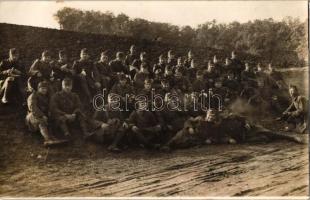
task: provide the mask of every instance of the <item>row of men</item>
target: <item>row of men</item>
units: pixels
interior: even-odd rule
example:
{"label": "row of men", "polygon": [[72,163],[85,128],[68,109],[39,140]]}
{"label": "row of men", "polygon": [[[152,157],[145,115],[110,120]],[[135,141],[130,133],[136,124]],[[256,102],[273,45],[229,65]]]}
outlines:
{"label": "row of men", "polygon": [[[252,71],[246,62],[243,71],[241,62],[237,59],[234,53],[232,53],[232,61],[228,60],[224,66],[217,65],[217,59],[209,63],[207,68],[199,67],[196,68],[192,58],[190,68],[185,68],[187,61],[182,65],[179,58],[176,65],[169,64],[174,57],[171,51],[168,54],[169,62],[165,62],[162,56],[159,57],[159,63],[154,65],[152,70],[143,63],[145,53],[142,53],[140,57],[141,64],[139,69],[131,70],[137,64],[126,65],[131,54],[127,55],[125,61],[123,53],[117,53],[117,58],[109,62],[105,53],[102,54],[100,61],[95,63],[90,60],[87,48],[81,51],[81,58],[72,65],[68,64],[68,59],[62,50],[59,54],[60,58],[57,65],[51,61],[51,57],[48,51],[43,51],[41,59],[36,60],[30,68],[29,73],[30,77],[28,80],[29,86],[33,91],[28,100],[29,113],[27,117],[30,129],[39,130],[44,137],[48,131],[48,122],[51,118],[66,136],[70,134],[66,123],[72,121],[79,120],[85,135],[93,135],[93,128],[87,128],[94,120],[89,121],[84,111],[85,104],[81,103],[80,98],[86,96],[86,100],[90,101],[93,95],[103,89],[107,90],[111,93],[117,94],[124,97],[128,94],[141,94],[149,95],[152,87],[162,94],[170,93],[183,94],[188,92],[194,96],[203,91],[213,90],[213,92],[222,96],[224,100],[229,102],[241,95],[250,97],[249,100],[254,100],[263,98],[267,101],[272,100],[270,92],[265,90],[270,89],[278,88],[282,89],[284,85],[279,74],[275,72],[270,65],[268,72],[263,72],[258,64],[257,71]],[[23,91],[23,78],[28,78],[18,61],[18,52],[14,49],[10,49],[10,58],[2,62],[0,66],[3,83],[1,89],[3,95],[2,102],[7,102],[6,95],[12,88],[19,88],[22,95]],[[197,112],[186,113],[173,131],[168,131],[173,135],[182,128],[186,119],[203,115],[205,113],[200,110]],[[305,106],[301,98],[294,98],[293,108],[297,109],[300,114],[304,115]],[[124,123],[118,118],[108,117],[104,120],[100,120],[109,125],[103,125],[109,129],[120,120],[123,128]],[[37,88],[47,88],[48,98],[41,98],[42,102],[33,97],[36,93],[41,94]],[[66,91],[65,86],[72,87],[77,85],[81,90],[78,96]],[[40,115],[36,118],[36,110],[41,110],[40,105],[43,104],[43,110],[45,114],[42,121]],[[131,111],[133,114],[136,110],[131,108],[130,112],[122,113],[122,118],[129,119]],[[46,144],[53,144],[60,141],[47,137]],[[292,119],[300,118],[301,115],[295,116],[289,112],[285,112],[284,115],[291,115],[288,119]],[[164,126],[168,127],[170,120],[160,126],[161,133]],[[173,119],[178,119],[183,115],[179,112]],[[100,69],[108,70],[106,74],[99,73]],[[255,88],[254,94],[251,90],[248,91],[249,88]],[[166,115],[170,115],[174,112],[168,111]],[[98,63],[102,63],[104,67],[99,67]],[[115,149],[117,145],[112,145],[111,149]],[[60,113],[65,116],[54,114],[51,113]],[[128,124],[125,123],[124,128],[128,128]],[[130,72],[136,72],[132,77]],[[131,131],[137,128],[129,127]],[[123,131],[117,130],[115,134]],[[139,61],[133,60],[133,64]],[[257,81],[262,78],[264,81]],[[193,57],[190,52],[189,57]],[[64,78],[69,76],[69,80]],[[57,108],[55,104],[62,108]],[[56,109],[61,111],[54,112]],[[143,122],[144,117],[140,118]],[[143,138],[138,135],[137,138]],[[187,101],[191,105],[191,101]],[[148,132],[143,129],[143,132]],[[117,138],[123,138],[119,136]]]}

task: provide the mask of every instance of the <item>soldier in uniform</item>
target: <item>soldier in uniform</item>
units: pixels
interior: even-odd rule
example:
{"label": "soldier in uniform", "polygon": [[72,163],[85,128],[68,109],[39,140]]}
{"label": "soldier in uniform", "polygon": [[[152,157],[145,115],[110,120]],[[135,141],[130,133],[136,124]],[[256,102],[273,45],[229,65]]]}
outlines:
{"label": "soldier in uniform", "polygon": [[182,58],[183,57],[179,57],[177,60],[177,65],[173,67],[173,72],[175,73],[176,70],[180,71],[182,74],[186,75],[187,73],[187,68],[183,65]]}
{"label": "soldier in uniform", "polygon": [[22,65],[19,60],[19,55],[18,51],[14,48],[9,50],[9,58],[5,60],[3,60],[0,64],[0,88],[1,102],[5,104],[9,102],[9,97],[11,93],[12,95],[13,89],[17,89],[23,102],[25,102],[26,94],[24,83],[25,75],[25,69]]}
{"label": "soldier in uniform", "polygon": [[140,71],[137,72],[134,77],[133,82],[134,80],[134,85],[137,90],[142,89],[144,86],[144,81],[149,78],[151,78],[150,72],[148,70],[148,65],[147,67],[146,63],[142,63],[140,67]]}
{"label": "soldier in uniform", "polygon": [[108,96],[108,104],[104,107],[103,111],[96,111],[94,114],[92,123],[97,125],[94,131],[90,133],[87,137],[92,137],[95,141],[106,144],[109,144],[108,150],[115,152],[121,151],[121,144],[125,144],[126,130],[128,129],[128,125],[125,120],[126,120],[124,113],[118,105],[118,102],[113,99],[113,94]]}
{"label": "soldier in uniform", "polygon": [[95,63],[95,65],[97,69],[99,74],[99,78],[101,81],[102,88],[106,88],[108,92],[110,90],[111,84],[112,71],[110,67],[108,57],[106,53],[107,52],[102,52],[100,58],[100,60]]}
{"label": "soldier in uniform", "polygon": [[177,65],[177,61],[175,57],[174,52],[171,50],[169,50],[167,56],[167,66],[170,68],[174,68],[172,67]]}
{"label": "soldier in uniform", "polygon": [[297,87],[293,85],[291,85],[290,84],[289,91],[291,98],[291,103],[287,109],[283,112],[281,117],[276,120],[283,120],[287,122],[288,126],[285,127],[285,130],[290,131],[297,127],[298,126],[303,126],[300,131],[301,132],[302,132],[306,131],[307,125],[308,104],[307,99],[299,94]]}
{"label": "soldier in uniform", "polygon": [[208,84],[206,80],[204,79],[204,75],[203,71],[200,70],[196,72],[196,81],[195,79],[192,85],[192,91],[194,92],[201,93],[203,91],[208,91]]}
{"label": "soldier in uniform", "polygon": [[128,83],[128,80],[125,74],[121,74],[117,77],[119,78],[117,83],[115,83],[110,91],[110,94],[117,94],[120,98],[121,104],[121,108],[129,112],[126,112],[127,116],[126,114],[127,118],[132,108],[135,93],[134,89],[130,83]]}
{"label": "soldier in uniform", "polygon": [[80,59],[75,61],[73,65],[73,69],[74,73],[75,81],[74,83],[79,86],[82,90],[81,97],[85,95],[86,95],[86,102],[91,103],[92,101],[92,94],[95,93],[99,93],[101,89],[101,86],[99,74],[97,69],[93,62],[90,60],[90,56],[87,49],[85,47],[83,50],[82,48],[80,55]]}
{"label": "soldier in uniform", "polygon": [[129,72],[129,71],[125,65],[125,61],[124,54],[123,52],[117,52],[116,55],[116,59],[113,60],[109,63],[111,70],[114,74],[115,78],[116,77],[115,75],[121,73],[128,74]]}
{"label": "soldier in uniform", "polygon": [[217,78],[219,77],[219,72],[218,74],[216,67],[215,69],[215,65],[211,62],[209,62],[208,65],[208,69],[204,71],[204,76],[207,81],[208,88],[212,88],[214,87],[214,83]]}
{"label": "soldier in uniform", "polygon": [[181,71],[178,67],[175,72],[173,82],[173,86],[172,86],[177,92],[177,93],[181,94],[179,93],[186,93],[190,91],[191,84],[190,83],[187,77],[183,75],[182,70]]}
{"label": "soldier in uniform", "polygon": [[64,50],[60,50],[62,51],[59,51],[59,58],[55,65],[53,69],[52,76],[54,80],[54,90],[56,91],[60,91],[61,89],[61,83],[63,79],[67,77],[72,78],[74,71],[73,73],[72,65],[69,63],[67,54]]}
{"label": "soldier in uniform", "polygon": [[136,69],[136,73],[134,75],[140,71],[141,69],[141,67],[142,65],[146,67],[149,73],[152,74],[152,71],[151,66],[148,60],[147,61],[147,56],[146,52],[141,52],[140,55],[140,59],[136,60],[138,59],[134,60],[133,65],[133,67],[134,65]]}
{"label": "soldier in uniform", "polygon": [[47,82],[40,82],[38,85],[37,91],[35,91],[29,96],[27,101],[28,109],[28,113],[26,117],[26,125],[28,126],[29,130],[33,132],[40,131],[40,132],[44,139],[44,145],[47,146],[57,144],[65,141],[59,140],[54,137],[49,130],[49,122],[50,124],[49,115],[49,107],[50,99],[47,93],[48,93],[48,88],[49,86]]}
{"label": "soldier in uniform", "polygon": [[72,123],[77,121],[79,124],[83,135],[87,135],[88,133],[86,123],[86,117],[82,110],[82,105],[78,95],[76,93],[72,92],[72,86],[73,84],[71,79],[67,78],[65,78],[62,82],[62,90],[54,94],[51,99],[51,107],[50,109],[52,117],[55,122],[55,123],[61,130],[66,137],[70,136],[71,134],[68,127],[68,124]]}
{"label": "soldier in uniform", "polygon": [[166,63],[166,62],[163,55],[160,55],[159,58],[158,63],[153,66],[153,72],[155,75],[155,71],[159,69],[160,69],[161,74],[162,73],[165,71]]}
{"label": "soldier in uniform", "polygon": [[190,68],[191,66],[192,61],[194,60],[194,56],[191,50],[189,51],[188,52],[187,57],[184,61],[184,65],[186,68]]}
{"label": "soldier in uniform", "polygon": [[231,62],[232,70],[236,79],[239,80],[240,80],[241,76],[241,72],[242,72],[244,68],[243,67],[244,65],[242,63],[237,57],[236,53],[233,51],[232,50],[231,58]]}
{"label": "soldier in uniform", "polygon": [[136,47],[135,45],[131,45],[130,48],[129,53],[126,57],[125,60],[125,64],[128,66],[132,65],[132,64],[134,60],[138,60],[139,58],[139,56],[137,52]]}
{"label": "soldier in uniform", "polygon": [[162,128],[160,125],[158,120],[155,114],[148,110],[148,106],[147,102],[143,101],[137,101],[137,109],[133,111],[130,115],[128,119],[128,124],[131,131],[130,130],[130,135],[129,137],[131,142],[137,143],[147,148],[153,148],[160,140],[160,136]]}
{"label": "soldier in uniform", "polygon": [[54,93],[54,90],[52,84],[52,72],[55,63],[52,61],[50,52],[46,50],[44,51],[43,51],[41,59],[36,59],[30,68],[28,73],[30,77],[28,80],[28,84],[29,88],[31,91],[36,89],[37,88],[37,84],[42,81],[45,81],[49,83],[49,91],[50,95]]}

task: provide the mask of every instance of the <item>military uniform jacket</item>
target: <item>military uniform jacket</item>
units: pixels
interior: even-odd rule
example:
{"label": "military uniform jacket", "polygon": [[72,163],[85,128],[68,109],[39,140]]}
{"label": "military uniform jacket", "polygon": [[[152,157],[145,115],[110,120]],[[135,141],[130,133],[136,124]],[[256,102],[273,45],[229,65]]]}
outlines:
{"label": "military uniform jacket", "polygon": [[293,98],[291,103],[289,107],[288,107],[286,111],[288,112],[292,112],[293,117],[294,116],[298,116],[302,114],[307,114],[308,108],[307,103],[307,99],[305,97],[301,96],[296,96],[298,97]]}
{"label": "military uniform jacket", "polygon": [[30,68],[29,73],[30,76],[37,76],[38,73],[41,73],[42,75],[41,79],[46,80],[50,80],[50,79],[52,75],[52,71],[54,67],[54,63],[52,62],[43,62],[42,60],[36,59]]}
{"label": "military uniform jacket", "polygon": [[79,74],[84,70],[86,73],[86,79],[90,81],[90,80],[95,82],[99,82],[99,74],[97,69],[93,62],[89,60],[78,60],[74,62],[73,67],[72,67],[74,72],[77,76]]}
{"label": "military uniform jacket", "polygon": [[50,109],[51,113],[55,118],[60,117],[61,117],[66,114],[73,114],[81,111],[82,106],[79,98],[77,94],[72,92],[68,93],[67,93],[63,91],[59,91],[52,96],[51,101],[51,105]]}
{"label": "military uniform jacket", "polygon": [[112,72],[109,64],[107,63],[101,62],[103,61],[99,61],[95,63],[95,65],[98,71],[100,76],[110,77],[112,76]]}
{"label": "military uniform jacket", "polygon": [[130,115],[128,121],[131,126],[135,125],[136,126],[139,128],[143,129],[144,128],[149,128],[157,125],[158,123],[156,116],[152,112],[148,111],[138,111],[134,110]]}
{"label": "military uniform jacket", "polygon": [[32,114],[35,118],[40,119],[42,119],[45,115],[47,118],[49,111],[49,99],[48,95],[45,96],[38,93],[38,92],[34,92],[28,97],[27,102],[28,108],[28,112]]}
{"label": "military uniform jacket", "polygon": [[[16,69],[22,73],[21,76],[23,79],[25,76],[25,69],[20,62],[21,61],[15,60],[5,59],[7,60],[3,60],[0,64],[0,79],[4,79],[10,76],[7,72],[9,70],[14,68],[15,69]],[[13,71],[13,75],[15,74]]]}
{"label": "military uniform jacket", "polygon": [[[72,77],[72,73],[70,71],[72,66],[67,62],[61,61],[63,60],[58,60],[53,68],[53,72],[52,75],[54,79],[58,79],[61,80],[65,78],[66,77]],[[61,69],[64,65],[67,70],[65,70]]]}

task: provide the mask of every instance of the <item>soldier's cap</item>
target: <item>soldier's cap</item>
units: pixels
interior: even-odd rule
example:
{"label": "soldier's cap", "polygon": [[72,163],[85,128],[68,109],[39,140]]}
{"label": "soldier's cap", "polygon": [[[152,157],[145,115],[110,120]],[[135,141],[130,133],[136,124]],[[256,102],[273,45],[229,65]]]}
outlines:
{"label": "soldier's cap", "polygon": [[81,53],[85,53],[88,54],[89,52],[87,48],[83,48],[81,51]]}
{"label": "soldier's cap", "polygon": [[161,83],[169,84],[169,82],[166,78],[162,78],[161,81]]}
{"label": "soldier's cap", "polygon": [[72,83],[72,79],[68,78],[64,78],[62,82],[64,85],[72,85],[73,81]]}
{"label": "soldier's cap", "polygon": [[50,52],[48,50],[44,50],[42,53],[42,57],[45,56],[43,57],[50,56],[51,56]]}
{"label": "soldier's cap", "polygon": [[48,88],[49,84],[47,83],[49,82],[43,81],[39,83],[37,87],[38,89],[41,88]]}
{"label": "soldier's cap", "polygon": [[152,84],[153,83],[153,79],[148,78],[144,80],[144,83],[147,83]]}
{"label": "soldier's cap", "polygon": [[101,52],[101,56],[107,56],[108,51],[106,50]]}
{"label": "soldier's cap", "polygon": [[202,70],[198,70],[196,73],[196,75],[203,75],[203,71]]}
{"label": "soldier's cap", "polygon": [[17,54],[18,52],[19,51],[15,48],[12,48],[9,50],[10,54]]}
{"label": "soldier's cap", "polygon": [[116,53],[116,56],[119,57],[124,57],[124,53],[119,51],[119,52]]}
{"label": "soldier's cap", "polygon": [[59,53],[60,56],[67,55],[67,54],[65,50],[60,50]]}

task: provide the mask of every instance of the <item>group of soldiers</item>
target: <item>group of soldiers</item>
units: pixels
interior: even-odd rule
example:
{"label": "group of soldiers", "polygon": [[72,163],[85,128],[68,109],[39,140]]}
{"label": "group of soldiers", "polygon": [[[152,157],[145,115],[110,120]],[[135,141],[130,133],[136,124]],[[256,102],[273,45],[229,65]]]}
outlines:
{"label": "group of soldiers", "polygon": [[[250,124],[245,118],[235,114],[224,115],[234,101],[241,99],[247,104],[257,106],[265,105],[269,110],[281,116],[277,119],[287,121],[289,125],[286,130],[293,128],[299,123],[305,122],[307,113],[307,104],[304,97],[299,95],[297,87],[292,85],[287,86],[282,77],[270,64],[264,68],[259,62],[255,67],[246,62],[242,62],[234,52],[222,64],[214,54],[213,60],[198,66],[193,52],[189,51],[186,57],[177,57],[172,50],[168,51],[166,59],[164,54],[160,55],[156,64],[151,64],[145,51],[138,54],[136,46],[132,45],[127,55],[122,52],[117,52],[115,59],[111,60],[105,51],[100,54],[100,58],[97,62],[90,58],[89,51],[85,48],[80,51],[80,58],[72,63],[64,50],[59,51],[59,60],[53,60],[49,51],[43,51],[41,58],[34,61],[28,72],[20,60],[18,50],[14,48],[9,50],[9,58],[1,62],[0,67],[1,88],[0,92],[2,104],[8,104],[17,96],[21,105],[25,101],[28,111],[26,118],[26,124],[30,131],[40,132],[43,137],[45,146],[61,144],[68,141],[72,136],[71,124],[78,125],[84,138],[107,144],[109,150],[117,152],[129,146],[135,146],[167,150],[174,148],[216,143],[237,143],[265,138],[265,135],[256,134],[258,128]],[[94,96],[104,91],[108,94],[103,100],[103,110],[93,109]],[[202,104],[200,96],[215,96],[220,97],[210,101],[206,109],[194,107],[195,101]],[[186,105],[186,110],[164,108],[160,110],[149,109],[152,105],[156,107],[158,103],[167,104],[176,109],[177,104]],[[152,93],[163,95],[163,102],[154,101],[151,97]],[[140,94],[148,98],[144,101],[137,99]],[[289,102],[288,93],[291,97],[291,105],[283,112]],[[179,97],[178,103],[170,96]],[[114,100],[117,94],[119,101]],[[61,132],[60,136],[54,133]]]}

